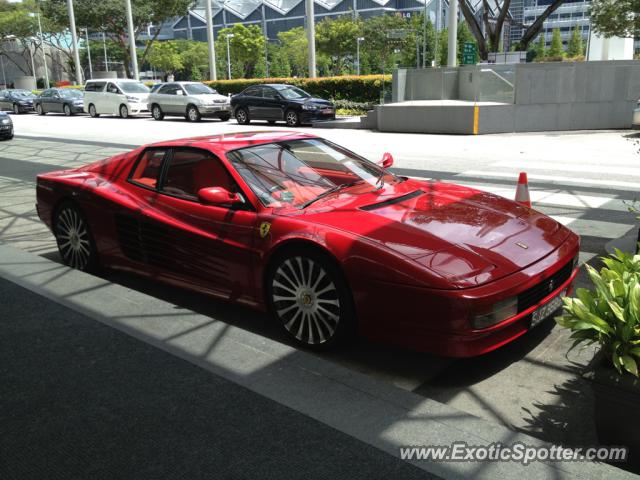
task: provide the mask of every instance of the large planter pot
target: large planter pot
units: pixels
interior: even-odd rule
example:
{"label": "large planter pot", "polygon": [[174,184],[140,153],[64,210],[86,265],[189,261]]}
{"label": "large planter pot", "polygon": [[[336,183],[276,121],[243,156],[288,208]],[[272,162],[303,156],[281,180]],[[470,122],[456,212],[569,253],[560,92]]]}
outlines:
{"label": "large planter pot", "polygon": [[629,374],[619,374],[601,351],[596,356],[592,364],[592,369],[583,376],[590,381],[594,395],[595,424],[599,442],[602,446],[625,446],[629,448],[629,458],[626,464],[620,464],[621,467],[635,471],[640,471],[640,381]]}

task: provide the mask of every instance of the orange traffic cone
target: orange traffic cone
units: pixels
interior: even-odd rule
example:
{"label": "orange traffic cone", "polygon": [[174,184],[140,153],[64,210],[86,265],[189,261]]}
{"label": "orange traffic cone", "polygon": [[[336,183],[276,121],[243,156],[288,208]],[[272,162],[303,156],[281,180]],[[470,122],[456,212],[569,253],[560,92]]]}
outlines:
{"label": "orange traffic cone", "polygon": [[529,193],[527,176],[526,172],[522,172],[519,174],[519,178],[516,191],[515,201],[527,207],[531,208],[531,202]]}

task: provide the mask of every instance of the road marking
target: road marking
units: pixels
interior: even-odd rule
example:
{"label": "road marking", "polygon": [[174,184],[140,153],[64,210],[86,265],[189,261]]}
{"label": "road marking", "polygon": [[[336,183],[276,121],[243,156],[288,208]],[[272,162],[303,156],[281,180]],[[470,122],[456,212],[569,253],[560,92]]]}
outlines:
{"label": "road marking", "polygon": [[479,107],[478,105],[474,105],[474,109],[473,128],[473,133],[474,135],[478,135],[479,131]]}

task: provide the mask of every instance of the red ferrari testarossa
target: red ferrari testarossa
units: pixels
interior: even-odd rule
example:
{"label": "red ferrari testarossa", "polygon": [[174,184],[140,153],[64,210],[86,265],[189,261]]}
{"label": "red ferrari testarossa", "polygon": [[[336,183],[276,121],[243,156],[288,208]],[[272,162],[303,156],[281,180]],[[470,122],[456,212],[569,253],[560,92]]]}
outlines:
{"label": "red ferrari testarossa", "polygon": [[159,142],[82,167],[37,176],[37,208],[39,216],[53,231],[64,263],[84,271],[100,266],[130,271],[255,308],[268,310],[297,344],[318,349],[331,347],[358,332],[370,338],[448,356],[474,356],[493,350],[522,335],[556,311],[577,272],[578,236],[548,216],[496,195],[448,183],[407,178],[389,172],[393,159],[386,153],[379,165],[317,136],[292,132],[249,132]]}

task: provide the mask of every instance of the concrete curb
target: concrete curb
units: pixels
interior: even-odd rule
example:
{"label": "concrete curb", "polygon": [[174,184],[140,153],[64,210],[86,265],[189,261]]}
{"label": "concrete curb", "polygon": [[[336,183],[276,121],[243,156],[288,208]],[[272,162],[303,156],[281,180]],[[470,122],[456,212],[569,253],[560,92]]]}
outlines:
{"label": "concrete curb", "polygon": [[[208,370],[393,455],[399,456],[399,447],[414,445],[448,445],[456,441],[464,441],[471,445],[510,444],[520,442],[533,446],[543,446],[548,444],[529,436],[521,434],[334,364],[316,356],[147,295],[67,267],[41,257],[0,244],[0,276],[36,293]],[[581,478],[608,479],[637,477],[614,467],[599,463],[539,462],[525,466],[519,463],[475,462],[441,462],[411,461],[419,468],[445,478]]]}
{"label": "concrete curb", "polygon": [[636,246],[638,238],[638,230],[635,226],[627,233],[620,238],[614,239],[609,242],[605,244],[605,249],[607,253],[612,254],[614,253],[614,249],[616,248],[624,252],[630,253],[634,253],[636,250]]}

